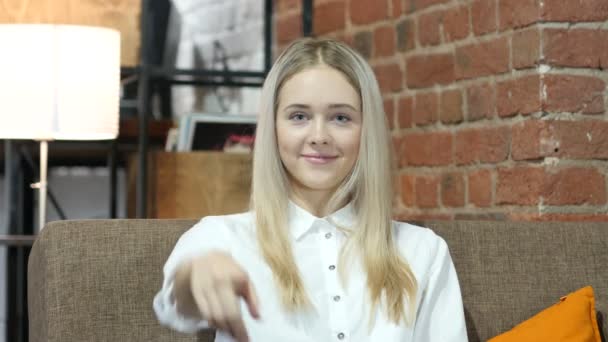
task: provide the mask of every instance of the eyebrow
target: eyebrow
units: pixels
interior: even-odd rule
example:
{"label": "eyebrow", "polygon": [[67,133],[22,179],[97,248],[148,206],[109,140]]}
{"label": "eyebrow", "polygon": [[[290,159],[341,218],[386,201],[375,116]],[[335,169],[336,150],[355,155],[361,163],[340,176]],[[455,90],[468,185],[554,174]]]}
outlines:
{"label": "eyebrow", "polygon": [[[328,106],[330,109],[343,108],[347,108],[358,112],[358,110],[351,105],[350,104],[342,103],[334,103],[336,104],[331,104]],[[300,104],[296,104],[291,104],[285,107],[285,109],[293,108],[300,109],[310,109],[310,105]]]}

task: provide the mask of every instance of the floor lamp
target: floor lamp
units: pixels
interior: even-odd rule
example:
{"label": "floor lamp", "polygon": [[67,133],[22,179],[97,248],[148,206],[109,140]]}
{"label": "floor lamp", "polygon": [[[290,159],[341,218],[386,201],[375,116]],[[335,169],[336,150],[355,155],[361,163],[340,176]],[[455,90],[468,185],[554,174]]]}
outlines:
{"label": "floor lamp", "polygon": [[117,138],[119,123],[120,71],[120,35],[118,31],[106,28],[70,25],[14,24],[1,24],[0,29],[0,45],[2,49],[0,56],[0,139],[24,139],[40,141],[40,181],[34,185],[39,191],[38,207],[39,221],[38,229],[43,229],[46,218],[47,159],[49,140],[108,140]]}

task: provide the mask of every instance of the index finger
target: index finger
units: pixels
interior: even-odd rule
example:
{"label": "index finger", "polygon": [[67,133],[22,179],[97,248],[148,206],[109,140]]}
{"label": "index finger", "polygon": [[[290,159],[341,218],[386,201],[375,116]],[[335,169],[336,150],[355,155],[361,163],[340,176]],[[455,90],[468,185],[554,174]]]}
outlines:
{"label": "index finger", "polygon": [[249,340],[247,332],[243,321],[241,317],[239,317],[228,321],[228,324],[230,328],[230,331],[234,338],[239,342],[248,342]]}
{"label": "index finger", "polygon": [[248,335],[242,318],[240,306],[240,298],[230,287],[224,287],[218,290],[218,293],[225,311],[225,324],[230,335],[240,342],[248,342]]}
{"label": "index finger", "polygon": [[237,284],[236,292],[243,297],[248,307],[250,313],[253,318],[258,319],[260,318],[259,304],[259,300],[253,284],[248,277]]}

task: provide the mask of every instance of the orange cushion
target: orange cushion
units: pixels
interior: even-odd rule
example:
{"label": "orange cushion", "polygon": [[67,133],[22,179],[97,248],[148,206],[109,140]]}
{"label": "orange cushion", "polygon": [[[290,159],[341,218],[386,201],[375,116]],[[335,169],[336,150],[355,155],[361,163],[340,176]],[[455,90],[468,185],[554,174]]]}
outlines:
{"label": "orange cushion", "polygon": [[557,342],[601,342],[599,329],[596,318],[594,295],[593,290],[591,286],[587,286],[561,298],[560,302],[542,311],[531,318],[519,324],[509,331],[491,339],[487,342],[542,342],[546,341]]}

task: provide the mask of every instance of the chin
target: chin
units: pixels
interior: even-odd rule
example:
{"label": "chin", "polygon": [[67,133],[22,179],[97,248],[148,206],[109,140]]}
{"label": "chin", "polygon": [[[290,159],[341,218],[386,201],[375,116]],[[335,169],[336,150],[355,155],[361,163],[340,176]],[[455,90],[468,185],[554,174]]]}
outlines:
{"label": "chin", "polygon": [[302,184],[306,187],[313,190],[318,191],[326,191],[335,189],[337,187],[337,183],[334,180],[330,181],[323,181],[318,179],[312,180],[301,180],[300,183]]}
{"label": "chin", "polygon": [[313,190],[318,191],[328,191],[336,189],[334,188],[336,187],[332,185],[318,184],[307,184],[306,187]]}

